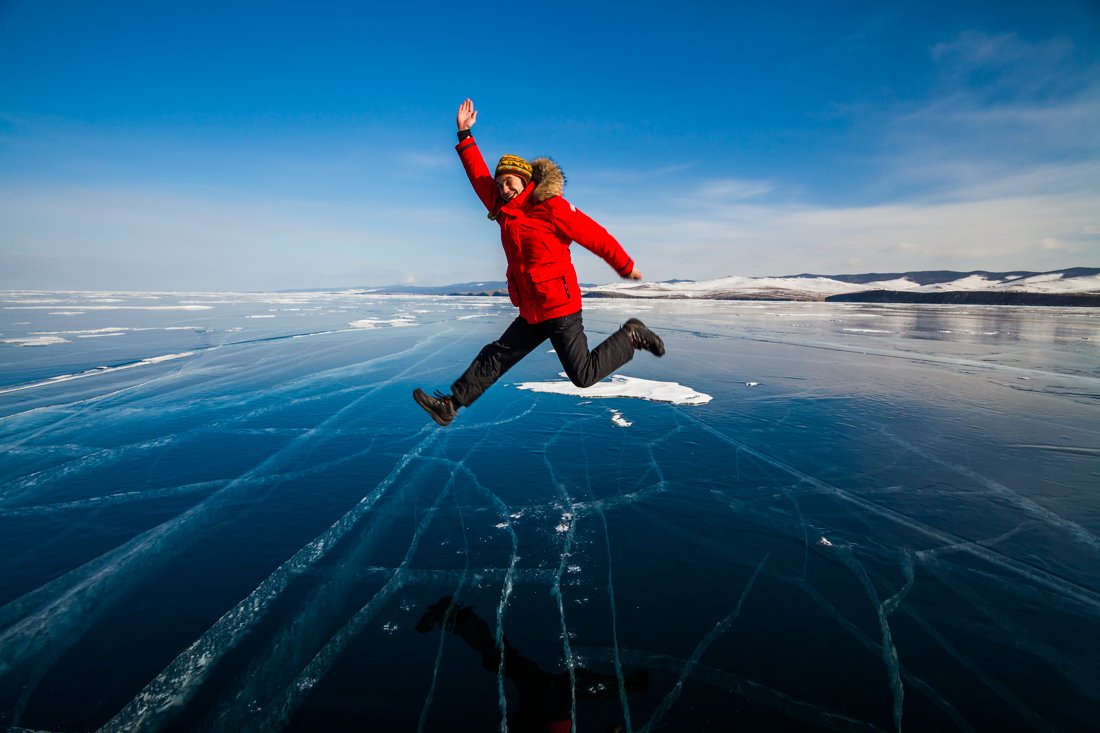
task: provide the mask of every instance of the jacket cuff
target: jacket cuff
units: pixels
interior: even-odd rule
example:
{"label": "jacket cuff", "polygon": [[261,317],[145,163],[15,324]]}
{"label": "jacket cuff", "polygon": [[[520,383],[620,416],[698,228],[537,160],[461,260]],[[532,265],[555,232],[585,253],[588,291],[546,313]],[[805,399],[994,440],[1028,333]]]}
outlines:
{"label": "jacket cuff", "polygon": [[460,142],[472,136],[472,132],[470,128],[467,128],[462,130],[458,130],[457,133],[458,141]]}
{"label": "jacket cuff", "polygon": [[619,271],[620,277],[625,277],[629,275],[635,268],[635,261],[631,259],[628,264],[625,268]]}
{"label": "jacket cuff", "polygon": [[457,144],[455,149],[460,152],[467,148],[471,147],[476,145],[475,139],[471,136],[462,140]]}

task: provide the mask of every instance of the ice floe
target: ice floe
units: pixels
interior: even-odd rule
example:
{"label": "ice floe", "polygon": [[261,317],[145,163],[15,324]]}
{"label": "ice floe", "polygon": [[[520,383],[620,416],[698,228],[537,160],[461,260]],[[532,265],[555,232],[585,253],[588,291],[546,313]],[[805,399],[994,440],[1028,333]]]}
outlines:
{"label": "ice floe", "polygon": [[631,427],[633,423],[623,417],[622,413],[617,410],[611,410],[612,415],[611,418],[612,423],[620,427]]}
{"label": "ice floe", "polygon": [[[79,315],[88,310],[103,311],[127,310],[132,311],[196,311],[213,309],[210,305],[124,305],[91,305],[79,304],[80,311],[51,313],[51,315]],[[53,310],[58,306],[24,305],[4,305],[2,309],[11,310]]]}
{"label": "ice floe", "polygon": [[387,320],[385,319],[368,318],[354,321],[347,323],[351,328],[366,329],[376,328],[380,326],[401,327],[408,327],[417,325],[416,321],[408,318],[396,318]]}
{"label": "ice floe", "polygon": [[4,339],[0,339],[0,342],[22,346],[45,346],[65,343],[69,343],[69,340],[58,336],[31,336],[29,337],[24,337]]}
{"label": "ice floe", "polygon": [[710,402],[712,397],[675,382],[656,381],[616,374],[588,388],[579,388],[567,380],[542,382],[527,382],[516,384],[517,388],[530,391],[596,398],[613,398],[618,397],[635,398],[658,402],[666,402],[681,405],[700,405]]}

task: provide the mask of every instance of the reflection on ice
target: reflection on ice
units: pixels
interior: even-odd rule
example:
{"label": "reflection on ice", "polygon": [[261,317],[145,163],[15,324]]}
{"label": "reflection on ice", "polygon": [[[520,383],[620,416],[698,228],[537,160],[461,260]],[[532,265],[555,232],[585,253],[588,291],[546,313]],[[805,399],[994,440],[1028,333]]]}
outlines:
{"label": "reflection on ice", "polygon": [[[0,299],[0,307],[50,303],[51,313],[95,304],[209,307],[191,314],[135,308],[65,317],[24,310],[2,338],[77,337],[43,350],[0,344],[11,367],[0,394],[0,726],[45,730],[388,730],[503,729],[529,712],[532,695],[554,701],[554,720],[584,730],[646,731],[723,729],[914,730],[1087,729],[1100,714],[1100,661],[1094,641],[1100,620],[1100,516],[1093,487],[1100,434],[1099,320],[1094,311],[646,302],[669,347],[666,358],[631,363],[639,371],[582,391],[563,381],[536,382],[554,358],[539,354],[515,368],[518,388],[487,392],[461,424],[438,430],[408,400],[410,385],[425,377],[451,374],[512,315],[502,299],[386,298],[365,294],[221,294],[31,294]],[[586,317],[593,331],[614,329],[630,305],[601,300]],[[633,397],[667,404],[598,402],[606,397]],[[438,619],[419,623],[445,597]]]}

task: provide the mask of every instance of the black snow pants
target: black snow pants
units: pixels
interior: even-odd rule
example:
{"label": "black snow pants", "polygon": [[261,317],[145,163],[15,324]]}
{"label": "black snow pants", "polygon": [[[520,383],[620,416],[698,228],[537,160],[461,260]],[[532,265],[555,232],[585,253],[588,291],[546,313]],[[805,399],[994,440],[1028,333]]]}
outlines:
{"label": "black snow pants", "polygon": [[452,386],[452,396],[459,406],[468,406],[512,367],[549,338],[571,382],[581,388],[593,385],[633,358],[634,349],[629,335],[621,329],[613,333],[593,350],[589,352],[581,311],[573,314],[532,325],[521,317],[517,317],[498,340],[485,346],[464,373]]}

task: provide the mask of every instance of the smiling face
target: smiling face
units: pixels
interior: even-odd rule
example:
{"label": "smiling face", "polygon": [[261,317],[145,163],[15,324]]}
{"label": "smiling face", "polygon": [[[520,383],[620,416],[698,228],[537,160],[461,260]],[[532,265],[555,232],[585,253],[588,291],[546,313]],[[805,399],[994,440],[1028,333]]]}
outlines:
{"label": "smiling face", "polygon": [[500,175],[495,179],[500,193],[505,202],[509,201],[522,192],[526,184],[522,178],[516,175],[504,173]]}

